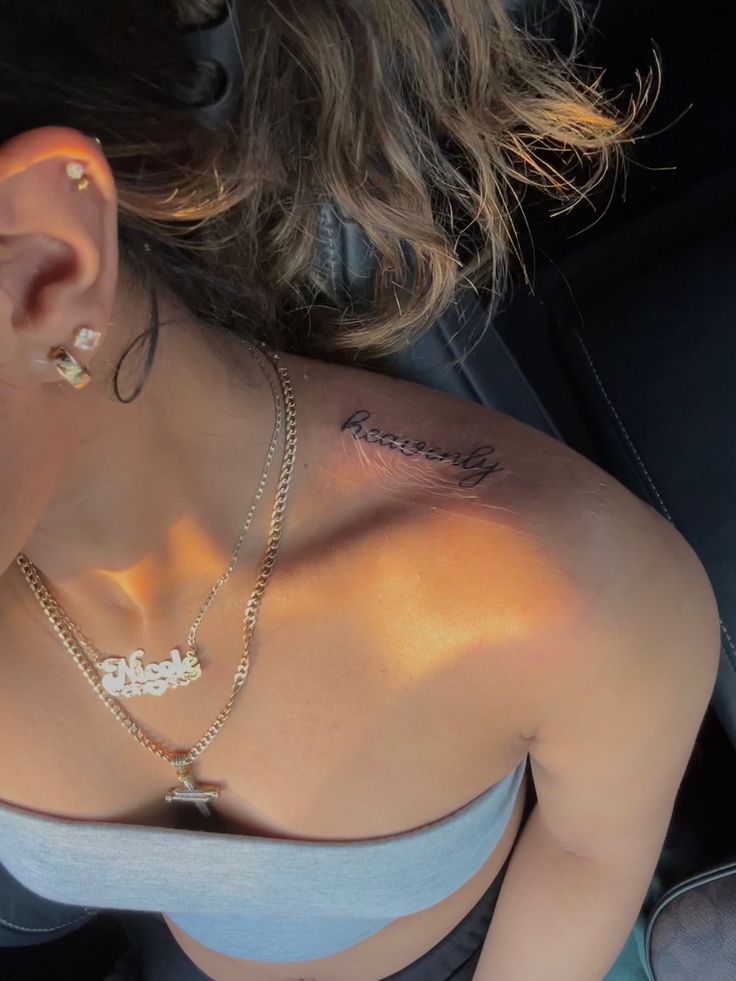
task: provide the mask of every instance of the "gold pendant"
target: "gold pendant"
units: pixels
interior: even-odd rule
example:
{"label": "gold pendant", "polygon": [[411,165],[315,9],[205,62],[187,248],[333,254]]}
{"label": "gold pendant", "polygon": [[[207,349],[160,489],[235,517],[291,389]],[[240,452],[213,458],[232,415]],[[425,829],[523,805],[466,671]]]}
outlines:
{"label": "gold pendant", "polygon": [[192,764],[184,763],[185,755],[180,755],[169,761],[176,767],[178,780],[183,784],[185,789],[178,787],[173,788],[164,796],[167,802],[193,803],[203,815],[210,816],[210,811],[205,801],[216,798],[219,794],[219,788],[213,785],[196,785],[191,772]]}
{"label": "gold pendant", "polygon": [[170,651],[171,659],[152,663],[142,666],[140,662],[144,655],[144,649],[138,649],[131,654],[128,659],[111,657],[98,662],[104,673],[101,680],[104,687],[109,693],[117,697],[130,697],[143,694],[161,695],[170,688],[175,688],[180,685],[186,685],[202,676],[201,667],[194,651],[190,649],[183,660],[177,647]]}

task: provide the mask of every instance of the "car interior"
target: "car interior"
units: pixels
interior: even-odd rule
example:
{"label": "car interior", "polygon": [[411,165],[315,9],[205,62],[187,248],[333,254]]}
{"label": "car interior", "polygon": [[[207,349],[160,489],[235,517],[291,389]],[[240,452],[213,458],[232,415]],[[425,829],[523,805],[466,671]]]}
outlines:
{"label": "car interior", "polygon": [[[519,234],[531,280],[516,275],[489,328],[481,335],[485,310],[483,294],[462,294],[414,345],[375,364],[375,370],[456,394],[509,415],[558,439],[603,468],[672,523],[693,547],[711,578],[721,614],[721,663],[715,691],[679,793],[656,873],[630,941],[605,981],[720,981],[736,978],[736,570],[736,383],[736,278],[731,261],[736,257],[734,100],[736,79],[731,48],[736,34],[736,9],[728,0],[714,0],[695,9],[658,0],[598,0],[582,60],[605,71],[605,87],[626,99],[636,76],[661,61],[660,93],[633,149],[627,173],[611,183],[588,212],[586,204],[552,218],[550,201],[528,193]],[[43,945],[2,951],[2,976],[8,980],[29,976],[60,981],[104,979],[125,941],[113,917],[102,915],[76,933]],[[366,294],[372,275],[372,254],[357,225],[328,205],[321,215],[320,261],[334,302],[353,302]],[[547,24],[561,48],[570,43],[565,16],[552,11]],[[514,15],[522,18],[541,13],[539,0],[514,0]],[[540,0],[547,14],[556,3]]]}

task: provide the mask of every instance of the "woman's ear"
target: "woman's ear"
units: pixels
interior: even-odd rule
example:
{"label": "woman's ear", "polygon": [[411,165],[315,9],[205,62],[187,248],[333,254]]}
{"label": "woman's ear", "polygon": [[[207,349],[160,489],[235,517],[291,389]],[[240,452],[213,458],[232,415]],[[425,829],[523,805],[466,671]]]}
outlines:
{"label": "woman's ear", "polygon": [[77,131],[60,127],[43,127],[22,134],[0,145],[0,380],[27,387],[62,380],[48,356],[52,348],[65,347],[83,367],[90,361],[97,340],[104,342],[115,300],[118,279],[117,196],[113,175],[97,141]]}

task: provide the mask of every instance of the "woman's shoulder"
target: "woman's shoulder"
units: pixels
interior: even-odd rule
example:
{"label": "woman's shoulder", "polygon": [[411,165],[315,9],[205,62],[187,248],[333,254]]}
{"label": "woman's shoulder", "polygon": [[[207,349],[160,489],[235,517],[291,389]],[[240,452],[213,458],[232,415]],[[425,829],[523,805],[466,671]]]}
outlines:
{"label": "woman's shoulder", "polygon": [[[494,409],[431,388],[373,372],[330,366],[331,394],[322,408],[333,429],[345,486],[380,488],[387,508],[397,507],[403,519],[392,526],[408,534],[419,574],[434,598],[444,590],[446,608],[455,605],[489,649],[513,651],[536,673],[536,660],[590,630],[631,626],[635,607],[645,619],[649,601],[665,604],[685,587],[707,622],[713,622],[715,602],[708,577],[696,553],[674,525],[599,466],[555,438]],[[567,645],[586,657],[582,644]]]}
{"label": "woman's shoulder", "polygon": [[289,356],[293,374],[304,387],[297,395],[306,400],[311,421],[308,450],[326,472],[336,473],[352,495],[359,491],[384,493],[386,503],[395,503],[418,520],[447,518],[459,535],[465,527],[472,538],[505,533],[556,549],[562,562],[568,556],[574,560],[589,545],[593,547],[607,520],[618,519],[676,536],[666,520],[605,471],[560,440],[506,414],[454,394],[372,371]]}
{"label": "woman's shoulder", "polygon": [[388,547],[390,533],[414,543],[419,570],[428,576],[432,570],[485,608],[491,594],[497,607],[502,597],[528,621],[532,612],[544,629],[578,622],[585,609],[611,589],[625,589],[646,573],[653,554],[697,577],[705,576],[699,559],[678,529],[601,467],[552,436],[496,410],[446,392],[376,372],[288,356],[311,419],[305,451],[318,476],[321,497],[333,487],[343,496],[335,504],[336,514],[344,503],[359,514],[362,500]]}

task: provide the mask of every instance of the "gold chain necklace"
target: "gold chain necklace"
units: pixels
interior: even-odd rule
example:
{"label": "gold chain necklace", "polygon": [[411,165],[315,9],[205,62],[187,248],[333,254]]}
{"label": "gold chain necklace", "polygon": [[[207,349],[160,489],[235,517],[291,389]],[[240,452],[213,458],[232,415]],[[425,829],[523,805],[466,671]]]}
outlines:
{"label": "gold chain necklace", "polygon": [[[151,752],[164,759],[173,766],[183,787],[174,787],[164,797],[167,802],[193,803],[203,815],[211,816],[206,801],[219,796],[219,787],[211,785],[197,785],[192,774],[192,766],[221,730],[230,714],[236,698],[247,677],[249,666],[250,643],[262,597],[271,574],[280,542],[283,517],[294,465],[297,439],[296,415],[293,391],[286,367],[277,364],[280,355],[268,351],[267,356],[276,372],[280,385],[286,411],[286,438],[281,473],[275,498],[268,543],[255,586],[246,605],[243,623],[243,654],[235,672],[233,688],[224,708],[202,738],[187,751],[171,751],[157,744],[108,693],[94,670],[94,661],[85,652],[85,647],[76,640],[78,628],[40,581],[36,567],[22,553],[17,556],[17,562],[49,622],[99,697],[123,726]],[[280,407],[272,380],[268,375],[276,406],[278,430],[280,426]],[[194,626],[194,633],[212,598],[212,593]],[[254,350],[250,350],[263,370],[263,365]],[[229,576],[235,566],[233,561],[225,575]],[[270,449],[267,467],[273,455]],[[262,478],[260,493],[266,481]],[[248,525],[253,514],[249,513]]]}

